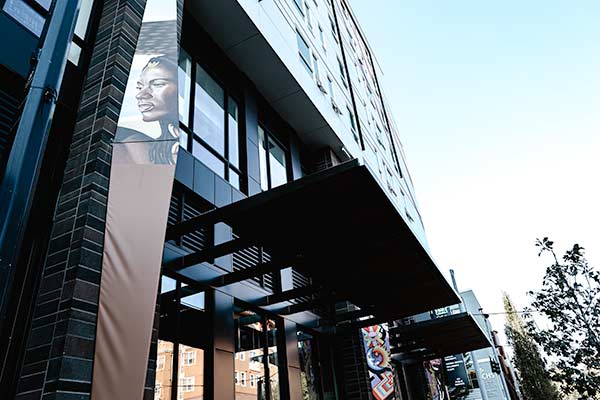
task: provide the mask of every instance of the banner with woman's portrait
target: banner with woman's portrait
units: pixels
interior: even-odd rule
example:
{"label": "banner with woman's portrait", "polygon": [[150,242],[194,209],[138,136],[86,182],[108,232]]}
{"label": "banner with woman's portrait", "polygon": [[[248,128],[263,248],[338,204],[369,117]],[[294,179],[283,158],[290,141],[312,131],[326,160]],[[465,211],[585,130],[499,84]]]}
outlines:
{"label": "banner with woman's portrait", "polygon": [[141,399],[143,395],[159,280],[164,240],[178,148],[178,5],[178,0],[147,0],[140,32],[126,87],[113,145],[105,231],[92,388],[92,400]]}

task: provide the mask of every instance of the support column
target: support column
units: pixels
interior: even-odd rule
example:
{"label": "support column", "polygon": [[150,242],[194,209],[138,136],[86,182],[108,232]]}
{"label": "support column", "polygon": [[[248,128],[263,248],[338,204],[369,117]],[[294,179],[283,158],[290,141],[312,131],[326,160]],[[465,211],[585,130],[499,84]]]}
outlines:
{"label": "support column", "polygon": [[209,334],[209,342],[205,351],[205,373],[204,377],[205,381],[205,394],[207,400],[229,400],[234,399],[235,393],[234,373],[235,369],[234,363],[235,347],[235,331],[233,315],[233,297],[215,290],[208,290],[206,293],[206,303],[209,314],[209,326],[212,330]]}
{"label": "support column", "polygon": [[[285,351],[285,358],[287,369],[287,375],[288,379],[286,391],[287,391],[290,400],[302,400],[301,368],[298,349],[297,328],[295,323],[284,318],[284,332],[283,338],[285,341],[283,344]],[[279,381],[285,381],[283,378]]]}
{"label": "support column", "polygon": [[134,51],[130,43],[136,43],[146,0],[104,0],[90,64],[85,81],[75,129],[54,216],[51,237],[34,308],[34,313],[17,391],[17,399],[68,398],[86,399],[90,397],[98,301],[111,155],[111,142],[116,130],[116,125],[124,91],[123,78],[129,72]]}

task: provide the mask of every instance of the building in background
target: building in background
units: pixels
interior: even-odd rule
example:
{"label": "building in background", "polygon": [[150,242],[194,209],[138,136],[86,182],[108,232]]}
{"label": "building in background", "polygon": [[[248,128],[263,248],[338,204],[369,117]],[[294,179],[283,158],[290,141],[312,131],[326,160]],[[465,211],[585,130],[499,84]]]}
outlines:
{"label": "building in background", "polygon": [[[379,83],[374,56],[346,0],[114,0],[98,1],[2,0],[0,30],[17,44],[2,54],[1,100],[6,111],[0,128],[2,161],[2,229],[1,244],[0,397],[10,399],[72,398],[221,399],[324,399],[409,398],[410,374],[391,368],[383,324],[426,313],[433,323],[413,320],[420,330],[400,329],[406,349],[425,369],[430,394],[442,393],[439,333],[457,332],[446,345],[452,355],[483,343],[480,330],[468,313],[428,314],[461,301],[431,258],[399,135]],[[415,334],[426,332],[428,352],[411,344]]]}
{"label": "building in background", "polygon": [[472,290],[468,290],[460,293],[467,310],[473,314],[475,319],[490,341],[491,347],[476,350],[471,352],[469,356],[471,363],[470,374],[475,376],[477,380],[479,388],[479,393],[471,396],[472,399],[495,400],[518,400],[520,397],[512,366],[499,342],[496,332],[492,330],[491,324],[488,319],[488,315],[483,313],[481,306]]}

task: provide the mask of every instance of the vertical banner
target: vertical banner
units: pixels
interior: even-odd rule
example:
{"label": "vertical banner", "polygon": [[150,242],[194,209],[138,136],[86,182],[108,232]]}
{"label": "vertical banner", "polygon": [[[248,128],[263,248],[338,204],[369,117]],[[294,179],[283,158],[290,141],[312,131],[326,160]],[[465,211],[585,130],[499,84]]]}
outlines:
{"label": "vertical banner", "polygon": [[441,358],[428,360],[423,362],[424,373],[427,386],[426,391],[426,400],[449,400],[449,395],[443,379],[443,362]]}
{"label": "vertical banner", "polygon": [[394,386],[394,376],[390,361],[390,351],[388,331],[386,326],[382,325],[375,325],[373,326],[361,328],[361,332],[363,336],[363,341],[370,378],[373,397],[377,400],[396,400]]}
{"label": "vertical banner", "polygon": [[463,354],[452,355],[444,357],[444,362],[446,374],[446,381],[449,393],[451,399],[456,399],[462,396],[466,396],[470,390],[470,384]]}
{"label": "vertical banner", "polygon": [[169,205],[174,177],[178,145],[178,71],[177,0],[147,0],[140,33],[126,87],[113,147],[107,210],[92,386],[92,400],[142,400],[148,361]]}

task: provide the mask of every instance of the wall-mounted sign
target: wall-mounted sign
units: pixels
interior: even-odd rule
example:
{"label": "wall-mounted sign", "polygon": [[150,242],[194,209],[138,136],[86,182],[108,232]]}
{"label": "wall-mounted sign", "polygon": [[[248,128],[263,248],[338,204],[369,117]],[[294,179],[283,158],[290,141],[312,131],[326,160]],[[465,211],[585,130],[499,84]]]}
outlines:
{"label": "wall-mounted sign", "polygon": [[469,392],[471,385],[468,376],[468,374],[463,354],[456,354],[444,358],[444,361],[446,373],[446,382],[449,392],[451,398],[456,398]]}
{"label": "wall-mounted sign", "polygon": [[43,30],[46,19],[23,0],[6,0],[3,9],[4,12],[10,16],[27,29],[39,38]]}

